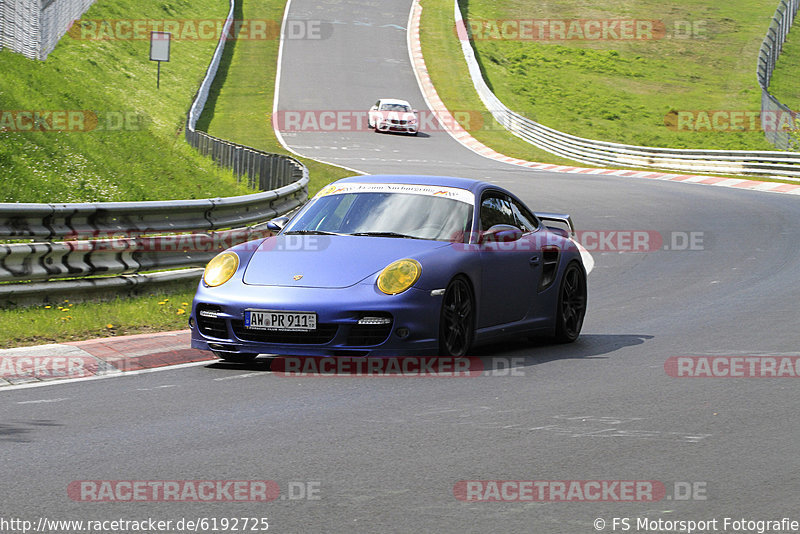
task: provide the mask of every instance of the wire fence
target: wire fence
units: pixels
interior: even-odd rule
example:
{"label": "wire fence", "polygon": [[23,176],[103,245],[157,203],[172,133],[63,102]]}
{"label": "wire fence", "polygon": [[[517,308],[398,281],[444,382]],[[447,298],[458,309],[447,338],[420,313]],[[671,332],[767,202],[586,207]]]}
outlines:
{"label": "wire fence", "polygon": [[33,59],[45,60],[71,26],[73,22],[89,9],[96,0],[0,0],[0,50],[4,47]]}
{"label": "wire fence", "polygon": [[[262,190],[270,190],[285,186],[298,180],[298,170],[304,166],[289,156],[270,153],[215,137],[205,132],[196,130],[196,123],[202,114],[221,60],[227,40],[220,38],[204,79],[196,95],[188,114],[185,129],[186,141],[204,155],[208,155],[221,166],[232,169],[236,177],[246,177],[250,187]],[[222,36],[228,35],[233,22],[234,0],[231,0],[229,12],[221,33]]]}
{"label": "wire fence", "polygon": [[[800,6],[800,0],[781,0],[760,49],[757,70],[757,78],[762,91],[761,118],[767,140],[781,150],[797,150],[800,146],[800,137],[797,132],[800,127],[800,113],[792,110],[781,102],[769,92],[772,76],[790,29],[793,24]],[[784,121],[791,128],[782,128],[768,127],[766,121],[776,116],[791,116],[791,121]]]}

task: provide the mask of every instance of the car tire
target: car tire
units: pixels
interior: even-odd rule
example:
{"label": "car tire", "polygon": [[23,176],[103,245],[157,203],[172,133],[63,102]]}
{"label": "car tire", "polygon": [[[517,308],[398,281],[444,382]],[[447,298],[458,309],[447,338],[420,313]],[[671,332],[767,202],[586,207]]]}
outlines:
{"label": "car tire", "polygon": [[228,362],[241,363],[247,363],[253,361],[257,356],[257,354],[245,353],[229,353],[213,351],[214,355]]}
{"label": "car tire", "polygon": [[470,351],[474,338],[475,303],[470,284],[464,276],[457,276],[449,283],[442,300],[442,305],[440,313],[439,332],[439,356],[458,357],[463,357]]}
{"label": "car tire", "polygon": [[586,311],[587,293],[586,276],[585,271],[579,263],[573,261],[567,266],[563,275],[559,289],[556,316],[555,341],[559,343],[572,343],[579,337]]}

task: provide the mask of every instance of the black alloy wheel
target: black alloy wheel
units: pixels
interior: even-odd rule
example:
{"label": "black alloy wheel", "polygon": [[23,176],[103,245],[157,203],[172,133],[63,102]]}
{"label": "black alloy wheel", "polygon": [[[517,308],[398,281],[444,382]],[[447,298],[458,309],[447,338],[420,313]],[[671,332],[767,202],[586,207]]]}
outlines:
{"label": "black alloy wheel", "polygon": [[473,296],[470,286],[464,277],[460,276],[453,279],[448,286],[444,294],[440,316],[439,339],[440,355],[444,356],[459,357],[465,356],[472,345],[474,334],[474,324],[475,308]]}
{"label": "black alloy wheel", "polygon": [[572,262],[567,267],[562,278],[557,306],[555,339],[561,343],[567,343],[574,342],[578,337],[582,328],[587,305],[587,288],[585,270],[576,262]]}

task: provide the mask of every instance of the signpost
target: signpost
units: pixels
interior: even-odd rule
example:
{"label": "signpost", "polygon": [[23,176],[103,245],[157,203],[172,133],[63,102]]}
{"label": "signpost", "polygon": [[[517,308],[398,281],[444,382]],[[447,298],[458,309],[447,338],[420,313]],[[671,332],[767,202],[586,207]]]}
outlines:
{"label": "signpost", "polygon": [[170,44],[171,32],[163,32],[151,31],[150,54],[150,61],[158,61],[157,89],[160,89],[160,65],[162,61],[169,62],[170,50]]}

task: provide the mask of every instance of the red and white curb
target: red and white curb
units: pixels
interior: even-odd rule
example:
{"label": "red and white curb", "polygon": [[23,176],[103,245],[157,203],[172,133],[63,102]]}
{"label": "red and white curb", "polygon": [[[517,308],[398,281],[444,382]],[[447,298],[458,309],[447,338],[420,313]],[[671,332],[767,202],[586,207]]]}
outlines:
{"label": "red and white curb", "polygon": [[422,8],[418,0],[414,0],[408,23],[408,48],[413,69],[423,96],[430,110],[434,111],[444,129],[456,140],[471,151],[487,158],[522,167],[554,172],[577,174],[608,175],[688,183],[785,194],[800,195],[800,185],[733,178],[692,175],[679,175],[656,172],[577,167],[548,164],[523,160],[504,155],[481,143],[464,130],[451,114],[440,98],[432,82],[424,61],[420,40],[420,23]]}
{"label": "red and white curb", "polygon": [[179,365],[200,363],[219,359],[213,353],[190,348],[191,336],[189,329],[179,331],[141,334],[65,343],[13,348],[0,350],[0,390],[3,386],[32,387],[53,382],[138,373],[147,370]]}

